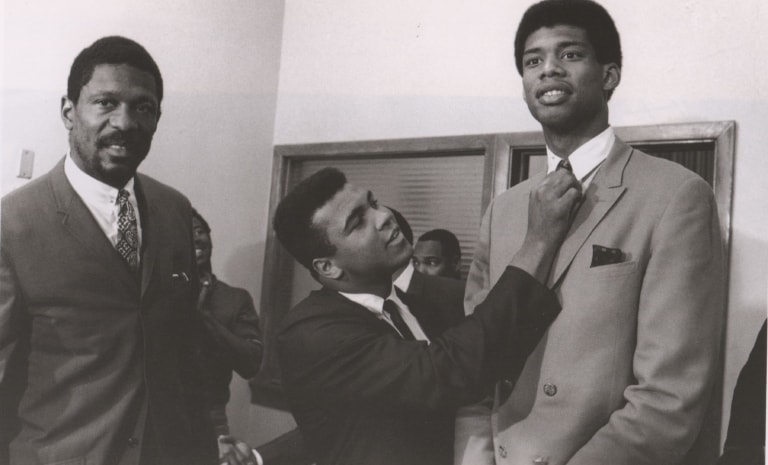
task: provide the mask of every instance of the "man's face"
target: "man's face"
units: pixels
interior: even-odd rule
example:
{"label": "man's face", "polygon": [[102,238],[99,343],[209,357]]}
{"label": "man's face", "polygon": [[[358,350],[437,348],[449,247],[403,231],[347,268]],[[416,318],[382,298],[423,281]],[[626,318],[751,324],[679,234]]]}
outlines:
{"label": "man's face", "polygon": [[542,27],[531,34],[526,40],[522,59],[524,98],[532,115],[543,127],[561,131],[578,131],[584,128],[588,131],[602,125],[607,124],[607,103],[605,91],[617,87],[620,76],[620,69],[614,64],[601,65],[597,60],[595,51],[587,37],[586,31],[579,27],[563,25],[557,25],[553,27]]}
{"label": "man's face", "polygon": [[116,188],[122,188],[132,176],[149,151],[159,117],[159,103],[157,99],[155,80],[151,74],[128,65],[101,64],[95,67],[90,81],[82,87],[77,103],[63,97],[61,114],[66,128],[70,131],[70,147],[73,160],[85,172],[92,177]]}
{"label": "man's face", "polygon": [[455,273],[455,263],[444,255],[441,243],[433,240],[418,241],[415,246],[412,259],[415,269],[424,274],[436,276],[440,276],[453,277]]}
{"label": "man's face", "polygon": [[212,243],[210,235],[206,230],[201,221],[197,217],[193,217],[192,222],[193,240],[197,265],[200,267],[209,264],[210,262],[212,251]]}
{"label": "man's face", "polygon": [[407,263],[412,249],[401,233],[390,210],[385,207],[380,207],[371,192],[347,183],[333,198],[314,213],[313,224],[317,227],[325,230],[329,241],[336,249],[335,254],[329,258],[337,268],[342,270],[348,281],[359,283],[376,283],[391,279],[392,272]]}

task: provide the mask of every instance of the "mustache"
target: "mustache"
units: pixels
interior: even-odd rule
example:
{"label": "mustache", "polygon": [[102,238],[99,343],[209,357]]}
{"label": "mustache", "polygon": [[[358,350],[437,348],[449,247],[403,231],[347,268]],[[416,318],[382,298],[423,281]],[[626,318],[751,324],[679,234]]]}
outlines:
{"label": "mustache", "polygon": [[97,141],[100,146],[104,147],[112,145],[132,146],[142,141],[142,135],[137,131],[117,131],[99,137]]}

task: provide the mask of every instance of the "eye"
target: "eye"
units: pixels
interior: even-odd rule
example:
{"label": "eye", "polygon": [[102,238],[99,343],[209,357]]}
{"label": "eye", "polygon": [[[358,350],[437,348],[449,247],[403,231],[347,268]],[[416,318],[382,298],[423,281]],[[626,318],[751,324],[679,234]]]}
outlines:
{"label": "eye", "polygon": [[139,104],[136,108],[136,110],[141,113],[150,114],[154,115],[155,113],[156,115],[156,108],[154,104],[147,102]]}
{"label": "eye", "polygon": [[569,51],[565,51],[562,55],[563,59],[572,60],[579,59],[583,57],[583,55],[581,52],[572,50],[567,50]]}
{"label": "eye", "polygon": [[96,105],[100,106],[100,107],[108,109],[113,108],[115,107],[116,103],[113,99],[105,98],[101,98],[96,100],[95,101]]}
{"label": "eye", "polygon": [[523,63],[525,67],[531,67],[539,65],[541,63],[541,59],[538,57],[531,57],[526,59],[525,59]]}

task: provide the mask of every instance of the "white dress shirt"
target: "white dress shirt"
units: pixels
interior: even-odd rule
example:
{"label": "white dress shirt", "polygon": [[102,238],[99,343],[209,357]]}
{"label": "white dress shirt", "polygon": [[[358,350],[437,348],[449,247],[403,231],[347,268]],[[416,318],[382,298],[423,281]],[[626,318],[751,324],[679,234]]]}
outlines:
{"label": "white dress shirt", "polygon": [[[118,238],[118,221],[119,207],[116,202],[119,190],[92,177],[80,169],[68,153],[65,160],[64,168],[66,177],[75,191],[83,201],[106,236],[113,246],[117,246]],[[128,201],[133,207],[136,214],[136,218],[139,242],[137,250],[141,251],[142,232],[139,211],[134,189],[134,178],[131,178],[124,187],[130,194]],[[139,260],[141,255],[139,252]]]}
{"label": "white dress shirt", "polygon": [[[589,186],[589,185],[610,152],[615,142],[615,136],[613,128],[609,126],[608,128],[579,147],[567,158],[573,169],[573,175],[581,181],[583,193]],[[562,158],[556,155],[547,146],[547,174],[555,171]]]}
{"label": "white dress shirt", "polygon": [[430,342],[417,320],[413,315],[408,308],[398,297],[393,286],[388,297],[385,299],[373,294],[359,293],[350,293],[338,292],[342,295],[352,301],[361,305],[374,314],[377,318],[386,322],[397,331],[397,329],[389,317],[383,310],[384,300],[391,300],[399,307],[402,318],[413,334],[416,340]]}
{"label": "white dress shirt", "polygon": [[407,292],[415,269],[410,259],[406,267],[396,279],[394,280],[393,285],[399,289],[403,292]]}

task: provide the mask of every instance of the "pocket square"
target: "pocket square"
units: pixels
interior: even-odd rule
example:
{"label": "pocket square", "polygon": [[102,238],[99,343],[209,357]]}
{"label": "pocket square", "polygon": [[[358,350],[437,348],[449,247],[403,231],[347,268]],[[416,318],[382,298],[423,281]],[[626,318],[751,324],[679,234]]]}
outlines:
{"label": "pocket square", "polygon": [[611,248],[598,245],[593,245],[593,254],[590,268],[591,267],[597,267],[607,265],[620,263],[624,261],[624,254],[619,248]]}

